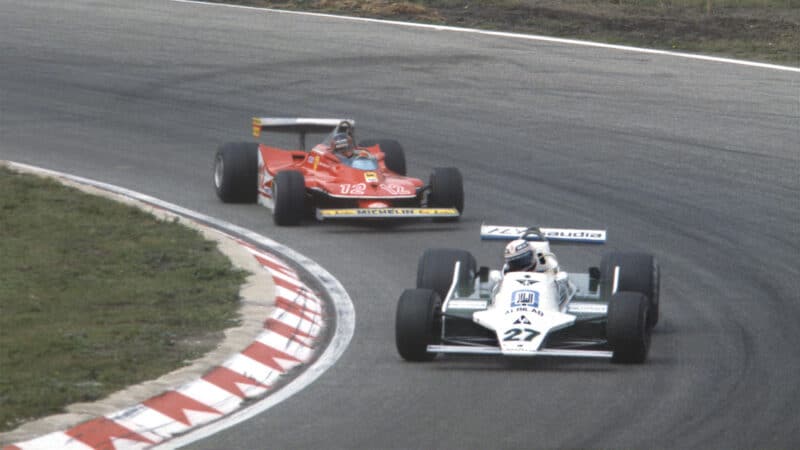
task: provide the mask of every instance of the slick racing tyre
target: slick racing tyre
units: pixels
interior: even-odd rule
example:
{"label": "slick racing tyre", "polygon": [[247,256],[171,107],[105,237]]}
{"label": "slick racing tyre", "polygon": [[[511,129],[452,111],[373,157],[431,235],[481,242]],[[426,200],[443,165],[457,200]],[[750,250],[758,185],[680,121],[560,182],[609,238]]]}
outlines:
{"label": "slick racing tyre", "polygon": [[[457,168],[435,168],[430,177],[430,191],[427,202],[429,207],[454,208],[458,210],[459,214],[463,212],[464,204],[464,196],[462,175]],[[453,221],[458,220],[458,217],[440,219],[446,221]]]}
{"label": "slick racing tyre", "polygon": [[420,258],[418,264],[416,287],[430,289],[436,292],[442,300],[446,297],[453,280],[454,266],[456,261],[460,261],[458,290],[460,294],[467,295],[474,287],[474,282],[477,264],[473,255],[468,251],[457,249],[436,248],[426,250]]}
{"label": "slick racing tyre", "polygon": [[273,181],[272,192],[274,204],[273,217],[275,224],[281,226],[299,225],[305,212],[305,183],[303,174],[299,171],[287,170],[277,173]]}
{"label": "slick racing tyre", "polygon": [[613,352],[612,362],[619,363],[629,363],[640,364],[645,362],[649,351],[651,334],[651,327],[647,324],[649,301],[641,292],[618,292],[612,296],[608,306],[608,315],[606,329],[608,343]]}
{"label": "slick racing tyre", "polygon": [[653,327],[657,324],[659,317],[660,272],[658,264],[653,255],[644,253],[632,253],[612,252],[603,255],[601,262],[601,278],[604,282],[604,298],[609,298],[612,293],[615,267],[620,266],[619,276],[617,283],[617,292],[624,291],[640,292],[648,298],[650,305],[648,319],[648,326]]}
{"label": "slick racing tyre", "polygon": [[215,154],[213,180],[216,193],[219,199],[227,203],[252,203],[257,200],[258,178],[258,143],[242,142],[222,144]]}
{"label": "slick racing tyre", "polygon": [[433,360],[437,354],[427,352],[427,346],[438,341],[438,331],[441,321],[440,317],[441,299],[435,292],[429,289],[406,289],[402,294],[398,302],[395,327],[396,335],[396,347],[402,358],[408,361],[422,362]]}
{"label": "slick racing tyre", "polygon": [[360,141],[359,144],[362,147],[370,147],[378,144],[384,155],[384,163],[389,170],[399,175],[406,176],[406,161],[404,151],[401,145],[395,140],[384,139],[382,140],[368,140]]}

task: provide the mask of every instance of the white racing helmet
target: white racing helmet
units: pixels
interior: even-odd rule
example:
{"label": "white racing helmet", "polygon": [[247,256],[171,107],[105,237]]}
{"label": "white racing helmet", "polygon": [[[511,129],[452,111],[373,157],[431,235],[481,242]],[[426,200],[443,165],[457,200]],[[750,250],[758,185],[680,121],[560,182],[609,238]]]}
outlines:
{"label": "white racing helmet", "polygon": [[518,239],[511,242],[505,247],[504,258],[507,271],[526,271],[534,269],[536,265],[536,260],[533,246],[526,240]]}

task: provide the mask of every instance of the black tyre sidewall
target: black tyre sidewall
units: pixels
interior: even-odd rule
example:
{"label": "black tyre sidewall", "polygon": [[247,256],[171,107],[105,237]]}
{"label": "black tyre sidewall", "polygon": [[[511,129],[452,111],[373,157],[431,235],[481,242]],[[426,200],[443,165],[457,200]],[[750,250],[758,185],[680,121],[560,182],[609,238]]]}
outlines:
{"label": "black tyre sidewall", "polygon": [[406,176],[407,171],[406,164],[406,160],[403,148],[398,141],[387,139],[372,139],[368,140],[360,141],[359,145],[363,147],[370,147],[377,144],[382,152],[384,153],[384,163],[387,169],[399,175]]}
{"label": "black tyre sidewall", "polygon": [[427,346],[436,342],[436,310],[441,307],[441,299],[435,292],[429,289],[407,289],[402,294],[398,302],[395,325],[396,346],[399,354],[404,360],[419,362],[430,361],[434,359],[437,354],[427,352]]}
{"label": "black tyre sidewall", "polygon": [[466,250],[442,248],[427,249],[420,258],[418,262],[417,279],[416,284],[417,288],[433,290],[444,300],[452,283],[454,266],[456,261],[460,261],[459,278],[465,283],[459,287],[468,291],[471,287],[477,270],[477,264],[473,255]]}
{"label": "black tyre sidewall", "polygon": [[648,324],[651,328],[656,325],[659,319],[660,269],[654,256],[646,253],[609,252],[603,255],[600,268],[601,272],[601,278],[604,282],[604,298],[610,298],[611,294],[614,267],[619,265],[620,269],[617,291],[631,291],[643,293],[650,301],[650,309],[648,319]]}
{"label": "black tyre sidewall", "polygon": [[[227,203],[253,203],[257,200],[258,190],[258,143],[250,142],[236,142],[221,145],[215,154],[213,179],[215,191],[219,199]],[[221,182],[218,184],[215,178],[220,161],[222,163]]]}
{"label": "black tyre sidewall", "polygon": [[618,292],[612,296],[608,306],[608,318],[606,326],[607,340],[613,352],[612,361],[616,363],[639,364],[646,361],[650,345],[650,328],[647,323],[647,319],[649,307],[649,301],[645,295],[639,292]]}
{"label": "black tyre sidewall", "polygon": [[303,174],[301,172],[292,170],[285,170],[277,173],[273,182],[273,200],[274,204],[273,215],[274,224],[281,226],[290,226],[300,224],[305,211],[305,183]]}
{"label": "black tyre sidewall", "polygon": [[428,206],[445,208],[454,207],[462,214],[464,207],[463,177],[457,168],[450,167],[448,168],[435,168],[430,178],[430,191],[428,199]]}

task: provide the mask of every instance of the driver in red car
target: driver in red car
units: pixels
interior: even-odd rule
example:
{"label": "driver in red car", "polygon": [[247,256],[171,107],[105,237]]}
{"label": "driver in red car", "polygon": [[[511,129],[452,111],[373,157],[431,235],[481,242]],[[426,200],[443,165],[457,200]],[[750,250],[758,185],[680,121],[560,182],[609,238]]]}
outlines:
{"label": "driver in red car", "polygon": [[349,162],[348,160],[353,157],[355,147],[352,136],[344,132],[339,132],[334,135],[332,141],[332,152],[336,155],[344,162]]}

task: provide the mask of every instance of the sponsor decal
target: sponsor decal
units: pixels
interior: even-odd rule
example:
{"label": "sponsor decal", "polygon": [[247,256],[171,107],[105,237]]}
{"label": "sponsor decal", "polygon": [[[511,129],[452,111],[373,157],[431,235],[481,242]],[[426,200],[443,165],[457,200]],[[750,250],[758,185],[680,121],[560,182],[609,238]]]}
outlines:
{"label": "sponsor decal", "polygon": [[373,209],[358,209],[358,215],[396,215],[400,216],[411,215],[418,215],[420,214],[419,210],[414,209],[394,208],[390,209],[377,208]]}
{"label": "sponsor decal", "polygon": [[539,301],[539,294],[537,291],[527,290],[520,290],[512,292],[511,307],[525,306],[534,307],[538,307]]}
{"label": "sponsor decal", "polygon": [[413,194],[407,189],[403,185],[388,184],[380,184],[379,188],[393,195],[408,195]]}
{"label": "sponsor decal", "polygon": [[253,118],[252,123],[252,132],[254,137],[259,137],[261,132],[261,123],[260,119],[256,118]]}
{"label": "sponsor decal", "polygon": [[261,194],[266,196],[270,198],[272,197],[272,184],[273,178],[266,169],[264,165],[260,155],[259,156],[258,181],[259,190]]}
{"label": "sponsor decal", "polygon": [[604,238],[604,234],[598,231],[582,230],[548,230],[546,231],[542,230],[544,235],[549,238],[581,239],[588,239],[595,240]]}
{"label": "sponsor decal", "polygon": [[541,317],[544,317],[544,312],[539,309],[531,307],[532,308],[522,307],[517,307],[515,308],[509,309],[504,312],[505,315],[509,315],[517,313],[529,313],[537,315]]}
{"label": "sponsor decal", "polygon": [[365,172],[364,175],[365,181],[369,183],[376,183],[378,182],[378,178],[376,173],[374,172]]}
{"label": "sponsor decal", "polygon": [[522,235],[527,229],[526,227],[501,227],[497,226],[495,227],[487,228],[485,232],[487,234],[497,235],[518,236]]}
{"label": "sponsor decal", "polygon": [[607,304],[582,303],[574,302],[569,304],[568,309],[569,313],[599,314],[607,314]]}
{"label": "sponsor decal", "polygon": [[512,323],[515,325],[523,324],[527,325],[530,325],[531,323],[529,319],[523,315],[522,315]]}
{"label": "sponsor decal", "polygon": [[317,213],[318,217],[380,217],[402,217],[425,216],[454,216],[458,214],[454,208],[352,208],[348,209],[320,209]]}
{"label": "sponsor decal", "polygon": [[473,309],[477,310],[486,309],[487,305],[487,301],[465,300],[451,300],[447,303],[448,309]]}
{"label": "sponsor decal", "polygon": [[537,280],[527,279],[517,279],[516,281],[521,284],[525,286],[529,286],[534,284],[538,282]]}
{"label": "sponsor decal", "polygon": [[353,216],[356,214],[355,210],[351,209],[344,209],[340,210],[325,210],[323,213],[324,216]]}

